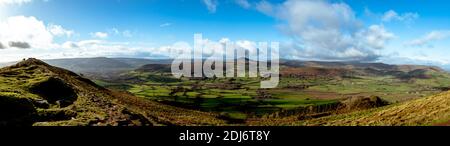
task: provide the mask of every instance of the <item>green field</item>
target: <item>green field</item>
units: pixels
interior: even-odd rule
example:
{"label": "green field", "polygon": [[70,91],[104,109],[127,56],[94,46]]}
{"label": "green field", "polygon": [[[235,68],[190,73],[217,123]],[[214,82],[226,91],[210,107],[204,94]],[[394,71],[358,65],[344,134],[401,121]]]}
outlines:
{"label": "green field", "polygon": [[[288,78],[281,78],[278,88],[265,90],[259,89],[260,78],[233,78],[201,79],[195,80],[186,78],[178,79],[173,78],[170,74],[152,73],[141,73],[133,71],[127,75],[143,80],[144,82],[133,83],[96,81],[100,85],[111,88],[128,91],[139,97],[181,107],[200,110],[204,111],[217,112],[232,118],[239,119],[251,117],[257,117],[276,112],[286,110],[292,110],[301,107],[314,106],[333,103],[348,97],[362,97],[377,96],[392,103],[396,103],[427,96],[442,92],[441,88],[446,87],[450,85],[450,75],[439,73],[429,73],[433,78],[404,80],[391,76],[362,76],[331,78],[314,78],[310,79]],[[306,88],[298,88],[306,85]]]}

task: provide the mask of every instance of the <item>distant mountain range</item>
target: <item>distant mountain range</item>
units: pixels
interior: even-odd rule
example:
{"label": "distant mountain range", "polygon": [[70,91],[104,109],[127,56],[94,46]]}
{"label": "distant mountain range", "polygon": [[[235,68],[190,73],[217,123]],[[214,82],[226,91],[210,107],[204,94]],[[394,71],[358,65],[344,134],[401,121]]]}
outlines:
{"label": "distant mountain range", "polygon": [[[105,74],[118,73],[126,71],[136,70],[143,71],[155,71],[162,70],[162,72],[166,72],[171,68],[168,65],[172,63],[172,59],[148,59],[126,58],[113,58],[100,57],[96,58],[80,58],[60,59],[42,60],[45,62],[53,66],[55,66],[70,70],[77,73],[89,74],[93,73],[98,74]],[[434,66],[412,65],[392,65],[381,63],[372,63],[350,62],[331,62],[313,61],[309,61],[287,60],[283,59],[279,61],[281,66],[298,68],[307,67],[320,68],[333,69],[362,70],[360,69],[379,71],[397,71],[408,72],[420,69],[438,71],[443,73],[444,69]],[[0,67],[12,65],[18,62],[11,62],[9,63],[0,63]],[[251,60],[246,59],[246,63]]]}
{"label": "distant mountain range", "polygon": [[309,61],[303,61],[287,60],[283,60],[279,62],[283,65],[291,67],[306,67],[327,68],[335,68],[356,69],[372,69],[376,70],[393,71],[393,70],[398,71],[402,71],[407,72],[419,69],[428,69],[438,71],[445,71],[439,67],[434,66],[414,65],[393,65],[381,63],[372,63],[350,62],[331,62]]}
{"label": "distant mountain range", "polygon": [[[169,64],[173,61],[169,59],[148,59],[126,58],[115,58],[98,57],[94,58],[76,58],[60,59],[56,59],[42,60],[51,65],[67,69],[76,72],[97,72],[102,71],[123,70],[135,69],[147,64]],[[16,64],[17,62],[10,62],[6,63],[0,63],[0,67],[2,67]]]}

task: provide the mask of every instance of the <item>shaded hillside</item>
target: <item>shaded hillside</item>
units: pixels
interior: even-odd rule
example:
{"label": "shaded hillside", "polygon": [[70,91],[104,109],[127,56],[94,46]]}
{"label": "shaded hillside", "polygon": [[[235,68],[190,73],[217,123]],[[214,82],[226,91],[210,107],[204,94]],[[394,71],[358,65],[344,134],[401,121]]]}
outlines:
{"label": "shaded hillside", "polygon": [[252,118],[247,121],[249,125],[272,125],[293,123],[306,120],[315,119],[328,116],[349,113],[357,111],[366,110],[370,109],[377,108],[389,105],[390,103],[376,96],[366,97],[358,96],[360,97],[350,97],[334,102],[318,105],[311,105],[299,107],[294,109],[290,109],[284,110],[265,116],[261,118]]}
{"label": "shaded hillside", "polygon": [[45,62],[51,65],[67,69],[78,73],[95,72],[103,72],[119,70],[126,70],[131,69],[134,67],[128,64],[114,59],[102,57],[98,57],[100,58],[81,58],[67,59],[63,59],[45,60]]}
{"label": "shaded hillside", "polygon": [[171,65],[169,64],[147,64],[140,67],[141,68],[136,69],[136,71],[141,72],[147,72],[164,73],[170,73],[171,71]]}
{"label": "shaded hillside", "polygon": [[281,68],[280,73],[281,77],[291,77],[304,78],[323,77],[327,77],[346,76],[351,74],[355,72],[353,71],[348,69],[336,68],[328,68],[308,67],[287,67],[285,68]]}
{"label": "shaded hillside", "polygon": [[[381,63],[372,63],[350,62],[331,62],[309,61],[281,60],[280,63],[281,66],[280,73],[282,77],[299,77],[303,78],[320,77],[327,77],[331,78],[338,77],[369,76],[393,76],[399,79],[407,80],[414,79],[422,79],[431,78],[430,74],[433,73],[443,74],[447,74],[444,70],[438,67],[431,66],[413,65],[392,65]],[[170,63],[166,64],[162,62],[158,63],[153,63],[144,65],[135,70],[139,72],[162,73],[170,73],[171,69]],[[241,58],[236,60],[245,62],[247,71],[249,67],[248,67],[250,60],[246,58]],[[226,70],[226,66],[227,62],[224,62],[224,70]],[[214,69],[214,63],[212,66]]]}
{"label": "shaded hillside", "polygon": [[379,71],[395,71],[408,72],[416,70],[424,70],[431,71],[444,72],[444,70],[438,67],[433,66],[413,65],[393,65],[381,63],[374,63],[352,62],[331,62],[309,61],[305,61],[287,60],[283,60],[279,62],[281,65],[289,67],[305,67],[326,68],[332,68],[351,69],[360,70],[367,69]]}
{"label": "shaded hillside", "polygon": [[147,64],[170,64],[172,60],[168,59],[150,59],[128,58],[114,58],[99,57],[95,58],[77,58],[59,59],[43,60],[51,65],[59,67],[73,71],[76,73],[81,74],[91,79],[105,79],[116,78],[123,73],[134,70],[143,66]]}
{"label": "shaded hillside", "polygon": [[327,62],[309,61],[305,61],[283,60],[281,63],[282,67],[280,71],[281,75],[287,77],[301,77],[305,78],[318,77],[326,77],[330,78],[339,77],[349,77],[351,78],[359,76],[392,76],[398,79],[406,81],[417,79],[428,79],[433,78],[432,74],[438,74],[442,76],[446,76],[449,74],[442,69],[438,67],[431,66],[411,65],[392,65],[380,63],[371,63],[349,62]]}
{"label": "shaded hillside", "polygon": [[148,59],[130,58],[113,58],[113,59],[118,61],[123,62],[132,66],[136,68],[148,64],[171,64],[173,60],[171,59]]}
{"label": "shaded hillside", "polygon": [[[97,125],[105,125],[122,126],[133,125],[137,126],[144,125],[200,125],[204,124],[211,125],[223,123],[223,121],[215,119],[216,115],[208,113],[191,111],[144,100],[140,101],[135,97],[130,95],[112,92],[97,85],[89,80],[82,77],[72,72],[59,68],[51,66],[37,59],[29,59],[14,65],[0,69],[0,125]],[[199,119],[192,119],[192,117],[202,117]]]}
{"label": "shaded hillside", "polygon": [[327,68],[344,68],[348,69],[361,68],[371,68],[379,70],[392,70],[396,69],[396,65],[390,65],[382,63],[371,63],[351,62],[332,62],[312,61],[306,61],[288,60],[283,60],[279,62],[283,65],[291,67],[308,67]]}
{"label": "shaded hillside", "polygon": [[114,72],[126,70],[133,70],[147,64],[170,64],[172,61],[169,59],[155,59],[153,60],[149,59],[127,58],[114,58],[98,57],[96,58],[79,58],[59,59],[43,60],[47,63],[51,65],[63,68],[79,73],[96,73],[108,71],[112,71]]}

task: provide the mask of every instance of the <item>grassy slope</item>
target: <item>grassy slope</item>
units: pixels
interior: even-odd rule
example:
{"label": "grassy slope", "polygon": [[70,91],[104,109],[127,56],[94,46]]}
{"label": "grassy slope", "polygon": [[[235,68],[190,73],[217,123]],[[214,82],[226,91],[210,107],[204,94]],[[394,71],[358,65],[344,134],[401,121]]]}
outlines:
{"label": "grassy slope", "polygon": [[127,106],[127,108],[131,109],[140,113],[149,119],[157,123],[156,125],[172,125],[187,126],[210,125],[225,125],[226,121],[217,117],[221,116],[214,113],[198,111],[194,110],[187,109],[166,105],[160,103],[134,96],[129,94],[116,92],[111,93],[117,98],[118,102],[122,104]]}
{"label": "grassy slope", "polygon": [[[75,74],[69,71],[51,66],[41,61],[34,59],[29,59],[12,66],[0,69],[0,95],[4,97],[8,97],[13,99],[18,98],[22,98],[32,103],[32,107],[38,112],[28,117],[34,125],[120,125],[145,125],[150,124],[148,120],[139,117],[139,115],[127,110],[125,107],[118,104],[109,96],[108,90],[95,85],[94,83]],[[61,85],[65,85],[71,88],[75,94],[75,101],[67,106],[62,106],[57,103],[49,101],[48,97],[32,92],[32,88],[38,84],[47,83],[45,90],[55,93],[58,96],[57,85],[47,82],[51,79],[57,79]],[[50,107],[41,107],[37,105],[37,101],[47,103]],[[59,97],[58,101],[66,100],[65,97]]]}
{"label": "grassy slope", "polygon": [[[13,106],[8,103],[19,103],[14,107],[0,107],[3,110],[10,110],[7,112],[0,112],[0,125],[5,124],[2,118],[12,119],[4,116],[11,116],[8,112],[22,111],[24,107],[30,108],[30,112],[24,114],[28,114],[25,119],[31,121],[22,125],[30,124],[37,125],[140,125],[213,125],[224,124],[225,121],[215,118],[219,116],[210,113],[193,111],[160,104],[155,102],[140,100],[136,97],[124,94],[115,93],[96,85],[92,82],[64,69],[54,67],[35,59],[30,59],[13,66],[0,69],[0,105]],[[32,93],[30,89],[35,85],[46,81],[50,78],[57,78],[72,88],[76,94],[76,100],[67,107],[63,107],[51,102],[49,107],[38,107],[35,101],[45,101],[46,97]],[[53,91],[54,87],[47,88]],[[17,114],[12,114],[12,116],[17,116]],[[13,122],[12,124],[17,124],[17,122]],[[22,102],[27,104],[19,104]]]}
{"label": "grassy slope", "polygon": [[296,116],[286,117],[288,118],[272,119],[255,119],[246,123],[250,125],[292,125],[315,126],[321,125],[322,126],[390,126],[401,125],[405,126],[424,125],[434,125],[442,123],[447,123],[450,119],[450,92],[440,94],[402,103],[392,105],[380,108],[356,112],[347,114],[331,116],[315,119],[303,121],[299,121]]}
{"label": "grassy slope", "polygon": [[329,117],[308,121],[303,124],[308,125],[431,125],[450,120],[450,92],[446,92],[441,94],[428,97],[407,102],[400,104],[372,110],[354,113],[346,115],[342,115]]}

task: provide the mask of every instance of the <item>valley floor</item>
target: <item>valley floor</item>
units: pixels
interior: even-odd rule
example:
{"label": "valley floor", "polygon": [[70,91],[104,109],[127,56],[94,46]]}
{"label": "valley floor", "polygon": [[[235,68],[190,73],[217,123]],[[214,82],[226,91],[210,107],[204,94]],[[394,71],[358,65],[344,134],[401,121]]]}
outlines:
{"label": "valley floor", "polygon": [[[113,90],[126,91],[140,98],[186,109],[215,113],[217,118],[224,120],[222,124],[245,125],[432,125],[441,121],[438,119],[448,119],[448,106],[446,95],[442,89],[450,84],[450,75],[431,72],[432,78],[404,80],[391,76],[360,76],[340,78],[282,78],[279,88],[263,90],[259,89],[260,79],[243,78],[231,79],[210,79],[194,80],[186,78],[182,79],[176,79],[162,73],[150,73],[130,72],[133,81],[128,80],[122,81],[107,81],[95,80],[99,84]],[[391,105],[385,106],[376,102],[350,101],[354,99],[369,99],[378,98]],[[437,115],[425,115],[431,111]],[[444,105],[437,105],[440,101]],[[431,96],[436,94],[440,96]],[[419,107],[423,108],[422,112]],[[345,112],[342,108],[346,108]]]}

